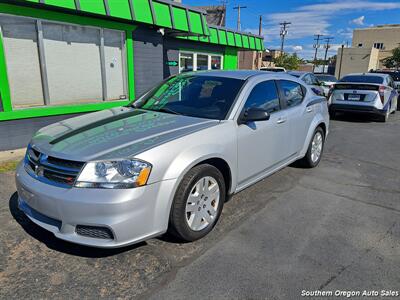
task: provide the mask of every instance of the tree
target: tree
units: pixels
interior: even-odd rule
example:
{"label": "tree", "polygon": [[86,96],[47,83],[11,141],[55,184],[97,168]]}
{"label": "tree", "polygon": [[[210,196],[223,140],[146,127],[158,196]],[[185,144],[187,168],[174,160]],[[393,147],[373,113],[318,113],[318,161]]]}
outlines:
{"label": "tree", "polygon": [[292,54],[292,55],[284,53],[278,57],[274,59],[274,62],[277,67],[282,67],[288,70],[297,70],[300,65],[303,61],[303,60],[298,57],[296,53]]}
{"label": "tree", "polygon": [[387,68],[391,68],[390,69],[394,68],[399,69],[400,67],[400,47],[399,47],[392,50],[392,56],[386,58],[382,60],[383,65]]}

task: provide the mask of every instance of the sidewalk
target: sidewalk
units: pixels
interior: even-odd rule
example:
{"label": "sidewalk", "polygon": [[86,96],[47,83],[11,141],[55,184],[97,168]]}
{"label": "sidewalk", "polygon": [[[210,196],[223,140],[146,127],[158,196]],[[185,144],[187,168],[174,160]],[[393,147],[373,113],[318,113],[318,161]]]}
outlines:
{"label": "sidewalk", "polygon": [[18,161],[22,159],[24,157],[26,149],[25,148],[21,148],[21,149],[12,150],[4,151],[0,151],[0,164],[6,162],[14,161]]}

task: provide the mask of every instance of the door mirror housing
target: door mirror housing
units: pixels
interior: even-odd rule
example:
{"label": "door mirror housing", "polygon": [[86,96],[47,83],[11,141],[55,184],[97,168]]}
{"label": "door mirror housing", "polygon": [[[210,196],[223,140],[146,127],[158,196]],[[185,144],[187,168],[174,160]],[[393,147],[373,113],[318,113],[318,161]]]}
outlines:
{"label": "door mirror housing", "polygon": [[254,108],[249,108],[244,111],[239,120],[239,125],[249,123],[247,122],[266,121],[270,119],[270,115],[268,111],[264,109],[256,108],[252,107]]}

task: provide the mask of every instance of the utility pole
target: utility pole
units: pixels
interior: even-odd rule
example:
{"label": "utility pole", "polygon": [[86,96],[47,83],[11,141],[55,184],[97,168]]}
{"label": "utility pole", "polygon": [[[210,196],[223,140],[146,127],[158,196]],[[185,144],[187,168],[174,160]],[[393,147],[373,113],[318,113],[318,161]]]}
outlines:
{"label": "utility pole", "polygon": [[315,71],[315,67],[317,58],[318,50],[320,46],[319,41],[320,43],[321,37],[324,35],[320,34],[316,34],[315,37],[317,37],[313,40],[316,40],[316,44],[313,45],[313,46],[315,49],[314,61],[313,68],[313,72]]}
{"label": "utility pole", "polygon": [[226,22],[225,23],[226,15],[226,10],[228,2],[228,0],[219,0],[219,1],[222,6],[223,12],[222,11],[222,16],[221,16],[219,24],[216,25],[220,26],[224,27]]}
{"label": "utility pole", "polygon": [[341,49],[340,62],[338,76],[339,81],[341,78],[342,66],[343,54],[345,45],[343,44],[342,43]]}
{"label": "utility pole", "polygon": [[[257,52],[257,68],[258,70],[261,66],[262,62],[262,52]],[[262,34],[262,15],[260,15],[259,18],[259,36],[263,35]]]}
{"label": "utility pole", "polygon": [[280,51],[281,51],[280,55],[283,55],[284,45],[285,36],[288,34],[287,28],[291,23],[292,22],[287,22],[285,21],[281,23],[280,22],[281,28],[280,34],[281,38],[281,47]]}
{"label": "utility pole", "polygon": [[331,47],[330,42],[331,41],[335,38],[332,37],[327,37],[324,39],[326,42],[326,43],[324,47],[325,47],[325,53],[324,60],[323,73],[325,73],[325,66],[327,63],[327,56],[328,52]]}
{"label": "utility pole", "polygon": [[239,5],[235,7],[232,9],[238,10],[237,28],[238,31],[241,31],[241,9],[247,8],[247,6],[241,6]]}

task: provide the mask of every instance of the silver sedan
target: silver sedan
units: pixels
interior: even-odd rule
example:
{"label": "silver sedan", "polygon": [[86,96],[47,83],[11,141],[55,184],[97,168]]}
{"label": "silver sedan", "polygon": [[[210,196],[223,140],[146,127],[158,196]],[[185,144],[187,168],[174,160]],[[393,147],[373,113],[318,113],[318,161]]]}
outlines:
{"label": "silver sedan", "polygon": [[186,241],[196,240],[210,232],[217,222],[227,197],[240,191],[297,160],[305,167],[315,167],[320,162],[329,126],[329,119],[326,99],[316,95],[301,81],[290,75],[257,71],[213,71],[181,74],[167,79],[128,106],[88,114],[57,123],[39,130],[30,143],[25,158],[18,167],[16,178],[20,208],[33,222],[50,231],[58,238],[76,243],[98,247],[118,247],[134,243],[169,232]]}

